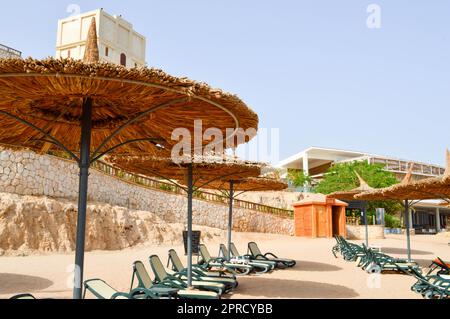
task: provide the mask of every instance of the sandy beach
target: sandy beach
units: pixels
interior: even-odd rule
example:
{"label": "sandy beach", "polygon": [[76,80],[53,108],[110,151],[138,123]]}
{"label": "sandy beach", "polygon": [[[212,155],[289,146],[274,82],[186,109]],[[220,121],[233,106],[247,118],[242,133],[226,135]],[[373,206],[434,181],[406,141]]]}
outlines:
{"label": "sandy beach", "polygon": [[[292,269],[275,271],[269,274],[248,276],[239,278],[240,285],[236,291],[224,298],[396,298],[422,298],[409,290],[415,281],[412,277],[396,274],[382,274],[380,278],[371,277],[352,263],[345,261],[341,258],[335,259],[330,251],[335,239],[311,239],[276,235],[249,233],[235,233],[234,240],[241,253],[245,253],[247,241],[257,241],[262,251],[270,251],[280,256],[295,259],[299,263]],[[72,292],[67,283],[70,282],[70,266],[73,262],[73,254],[52,254],[21,257],[0,257],[0,298],[8,298],[15,294],[26,292],[30,292],[41,298],[71,298]],[[150,271],[147,259],[152,254],[158,254],[166,263],[168,249],[175,248],[182,256],[183,246],[141,246],[135,248],[118,251],[94,251],[86,254],[85,265],[85,279],[102,278],[118,290],[128,291],[130,287],[133,260],[143,260]],[[450,253],[447,237],[419,235],[412,237],[413,258],[425,268],[436,255],[449,261]],[[383,252],[396,256],[405,257],[405,237],[400,235],[390,235],[387,239],[373,240],[372,245],[382,247]],[[217,255],[219,242],[215,239],[206,243],[212,255]]]}

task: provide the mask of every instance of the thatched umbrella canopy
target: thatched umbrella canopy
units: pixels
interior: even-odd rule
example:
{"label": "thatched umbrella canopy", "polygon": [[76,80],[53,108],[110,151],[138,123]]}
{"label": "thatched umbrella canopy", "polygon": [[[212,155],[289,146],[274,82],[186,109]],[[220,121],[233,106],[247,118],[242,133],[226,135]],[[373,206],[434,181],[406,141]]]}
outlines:
{"label": "thatched umbrella canopy", "polygon": [[360,193],[374,190],[374,188],[370,187],[366,181],[356,172],[355,173],[359,182],[359,186],[351,190],[345,191],[336,191],[326,196],[328,197],[346,201],[351,201],[355,200],[355,195],[360,194]]}
{"label": "thatched umbrella canopy", "polygon": [[[84,62],[70,59],[0,59],[0,144],[28,148],[42,152],[53,150],[64,150],[80,165],[80,178],[78,211],[76,257],[77,273],[75,277],[74,298],[81,298],[83,274],[85,229],[89,165],[108,153],[123,154],[145,154],[166,157],[179,141],[172,140],[172,134],[178,127],[192,136],[202,134],[210,128],[215,128],[222,134],[222,138],[217,138],[213,144],[228,148],[247,141],[254,135],[236,138],[237,133],[251,128],[255,134],[258,124],[258,116],[236,96],[214,89],[203,83],[171,76],[160,70],[144,68],[129,69],[113,64],[99,62],[95,20],[93,20],[88,35]],[[211,142],[202,138],[186,142],[197,151]]]}
{"label": "thatched umbrella canopy", "polygon": [[[150,154],[164,156],[147,140],[153,137],[157,143],[169,149],[179,141],[172,141],[171,134],[177,128],[187,129],[194,136],[194,121],[202,120],[202,134],[209,128],[217,128],[222,132],[224,140],[233,138],[239,128],[245,130],[258,127],[258,116],[236,96],[211,87],[204,83],[171,76],[158,69],[138,68],[130,69],[117,65],[98,61],[98,51],[95,28],[95,19],[88,35],[85,61],[66,59],[59,60],[51,58],[44,60],[24,59],[0,59],[0,143],[24,146],[43,152],[63,146],[68,150],[76,154],[79,150],[82,111],[86,98],[92,99],[92,123],[91,152],[101,152],[131,140],[142,139],[116,149],[115,153],[134,154]],[[217,143],[226,143],[220,139]],[[209,141],[201,141],[206,145]]]}
{"label": "thatched umbrella canopy", "polygon": [[189,169],[192,169],[193,189],[206,188],[210,188],[209,184],[216,184],[221,183],[226,180],[238,180],[246,178],[259,176],[261,172],[261,164],[232,158],[227,158],[216,156],[197,156],[193,158],[187,157],[179,157],[175,163],[172,158],[165,158],[142,155],[138,156],[108,156],[106,160],[121,169],[145,176],[165,179],[175,183],[179,186],[187,185],[187,181]]}
{"label": "thatched umbrella canopy", "polygon": [[201,188],[211,188],[210,184],[233,180],[239,180],[260,175],[261,171],[261,164],[257,163],[249,162],[223,156],[211,156],[177,157],[175,163],[173,158],[159,158],[147,156],[111,156],[106,159],[119,168],[142,175],[161,178],[182,187],[186,192],[188,197],[187,218],[187,226],[188,280],[188,286],[192,287],[192,208],[193,192]]}
{"label": "thatched umbrella canopy", "polygon": [[229,261],[230,257],[232,237],[233,220],[232,216],[233,212],[233,203],[236,198],[246,192],[267,191],[281,191],[287,188],[287,184],[276,179],[264,177],[247,177],[249,178],[235,179],[222,179],[209,184],[207,187],[220,191],[229,198],[228,232],[228,256],[225,256]]}

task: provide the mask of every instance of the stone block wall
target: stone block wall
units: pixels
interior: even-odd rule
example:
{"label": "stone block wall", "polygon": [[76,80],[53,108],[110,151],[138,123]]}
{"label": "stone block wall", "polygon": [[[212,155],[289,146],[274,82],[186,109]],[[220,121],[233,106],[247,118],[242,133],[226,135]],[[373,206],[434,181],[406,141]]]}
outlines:
{"label": "stone block wall", "polygon": [[[54,198],[60,198],[76,200],[78,192],[78,168],[75,163],[46,155],[40,155],[30,151],[0,150],[0,192],[22,195],[47,196]],[[145,188],[102,173],[92,169],[90,175],[88,191],[89,195],[89,201],[109,204],[154,213],[167,222],[183,222],[186,218],[187,201],[185,196],[162,191]],[[293,220],[245,209],[236,208],[234,212],[234,227],[235,231],[262,232],[293,235]],[[226,229],[228,209],[226,205],[195,199],[193,203],[193,216],[195,224],[222,229]]]}
{"label": "stone block wall", "polygon": [[[356,239],[361,240],[365,239],[365,226],[363,225],[347,225],[347,238],[350,239]],[[385,237],[384,230],[384,226],[378,225],[369,225],[368,228],[368,234],[369,239],[384,239]]]}

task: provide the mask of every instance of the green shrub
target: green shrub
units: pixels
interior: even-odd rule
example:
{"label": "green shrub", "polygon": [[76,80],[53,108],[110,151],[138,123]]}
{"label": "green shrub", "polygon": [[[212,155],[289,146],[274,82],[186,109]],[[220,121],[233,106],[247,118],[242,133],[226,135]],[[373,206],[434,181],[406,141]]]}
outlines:
{"label": "green shrub", "polygon": [[389,228],[401,228],[401,222],[399,218],[395,216],[387,214],[385,216],[385,226]]}

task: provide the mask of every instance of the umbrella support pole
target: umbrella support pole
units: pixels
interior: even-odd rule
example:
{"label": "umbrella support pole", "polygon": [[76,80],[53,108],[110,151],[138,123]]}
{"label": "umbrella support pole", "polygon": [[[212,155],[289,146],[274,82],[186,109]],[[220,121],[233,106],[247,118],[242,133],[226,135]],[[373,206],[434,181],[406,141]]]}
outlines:
{"label": "umbrella support pole", "polygon": [[80,159],[79,191],[77,220],[76,243],[75,266],[75,272],[73,296],[74,299],[82,299],[82,289],[84,265],[85,234],[87,202],[88,181],[90,162],[90,151],[92,122],[92,99],[86,98],[83,104],[83,109],[81,126],[82,128],[81,136]]}
{"label": "umbrella support pole", "polygon": [[227,250],[228,248],[228,254],[226,257],[229,262],[231,258],[231,249],[232,233],[233,215],[232,217],[233,211],[234,189],[234,182],[230,180],[229,200],[229,207],[228,226],[228,245]]}
{"label": "umbrella support pole", "polygon": [[189,163],[187,173],[187,193],[188,197],[187,224],[187,263],[188,265],[187,270],[188,288],[192,288],[192,218],[192,211],[193,189],[193,167],[192,163]]}
{"label": "umbrella support pole", "polygon": [[405,214],[406,231],[407,245],[407,256],[408,262],[411,262],[411,251],[410,232],[410,219],[409,212],[410,206],[408,200],[405,200],[404,202]]}
{"label": "umbrella support pole", "polygon": [[364,207],[363,215],[364,219],[365,229],[365,241],[366,247],[369,247],[369,233],[368,226],[367,213],[367,209],[368,208]]}

